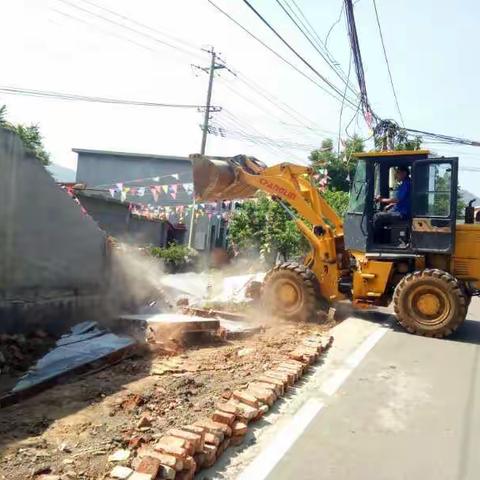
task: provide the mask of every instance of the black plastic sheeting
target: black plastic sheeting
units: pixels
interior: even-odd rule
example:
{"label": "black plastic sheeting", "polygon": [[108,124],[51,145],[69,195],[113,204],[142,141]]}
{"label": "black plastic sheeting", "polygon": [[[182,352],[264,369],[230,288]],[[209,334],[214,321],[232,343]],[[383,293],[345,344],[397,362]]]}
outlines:
{"label": "black plastic sheeting", "polygon": [[68,373],[77,371],[82,367],[98,362],[102,364],[101,360],[118,360],[114,353],[128,350],[136,344],[135,340],[129,337],[122,337],[100,328],[96,322],[83,322],[73,327],[69,333],[61,337],[56,343],[56,347],[39,360],[18,382],[11,393],[16,394],[32,389],[43,384],[47,384],[52,380]]}

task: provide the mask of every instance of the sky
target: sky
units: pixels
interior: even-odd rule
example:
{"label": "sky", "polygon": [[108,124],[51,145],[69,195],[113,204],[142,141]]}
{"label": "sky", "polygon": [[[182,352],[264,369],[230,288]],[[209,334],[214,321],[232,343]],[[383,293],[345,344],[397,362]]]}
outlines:
{"label": "sky", "polygon": [[[219,70],[214,79],[212,104],[223,108],[221,112],[212,114],[212,126],[223,128],[225,136],[208,135],[207,155],[250,154],[271,164],[281,162],[306,163],[309,151],[327,137],[347,139],[345,128],[350,122],[348,133],[369,137],[370,133],[362,118],[350,123],[356,112],[346,105],[340,121],[341,101],[330,96],[277,58],[219,12],[206,0],[1,0],[0,39],[2,47],[2,69],[0,87],[13,87],[154,102],[205,105],[208,78],[205,72],[193,66],[207,67],[211,58],[205,50],[214,47],[231,71]],[[377,0],[386,48],[405,126],[412,128],[480,140],[477,116],[480,109],[480,95],[477,87],[480,71],[477,60],[477,25],[480,14],[480,4],[472,0],[457,2],[450,0]],[[8,95],[0,93],[0,104],[7,104],[9,121],[39,124],[53,162],[74,169],[77,157],[71,148],[85,148],[185,156],[200,151],[202,113],[194,109],[174,109],[100,104]],[[376,22],[372,0],[358,0],[354,6],[369,98],[374,110],[380,117],[400,120],[391,89]],[[341,14],[342,0],[296,0],[323,41],[332,27],[327,47],[346,73],[349,69],[350,53],[344,18]],[[320,56],[296,29],[275,0],[249,0],[318,71],[342,90],[341,83]],[[241,0],[213,0],[223,9],[304,72],[309,71],[261,22]],[[474,147],[426,144],[439,154],[460,157],[460,185],[480,196],[480,174],[461,169],[477,166],[480,150]],[[349,79],[356,85],[353,68]],[[110,9],[122,18],[100,8]]]}

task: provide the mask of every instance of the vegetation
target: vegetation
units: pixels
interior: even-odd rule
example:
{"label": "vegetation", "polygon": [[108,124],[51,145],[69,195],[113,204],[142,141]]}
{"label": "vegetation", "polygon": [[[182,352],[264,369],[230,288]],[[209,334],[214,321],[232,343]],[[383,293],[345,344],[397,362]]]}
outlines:
{"label": "vegetation", "polygon": [[229,238],[236,250],[243,253],[260,252],[264,260],[268,263],[274,263],[279,254],[283,260],[302,255],[306,250],[308,244],[299,231],[295,223],[281,205],[273,201],[264,194],[260,192],[256,199],[244,202],[234,213],[229,223]]}
{"label": "vegetation", "polygon": [[0,107],[0,126],[8,129],[14,132],[19,136],[23,143],[27,152],[35,156],[42,164],[46,166],[50,164],[50,154],[44,149],[43,140],[40,131],[39,126],[35,124],[30,125],[18,124],[15,125],[9,122],[6,117],[7,111],[6,106],[4,105]]}
{"label": "vegetation", "polygon": [[191,270],[195,268],[198,254],[195,250],[183,245],[179,245],[171,242],[167,247],[163,248],[159,247],[150,247],[150,253],[152,256],[162,260],[167,270],[171,273]]}

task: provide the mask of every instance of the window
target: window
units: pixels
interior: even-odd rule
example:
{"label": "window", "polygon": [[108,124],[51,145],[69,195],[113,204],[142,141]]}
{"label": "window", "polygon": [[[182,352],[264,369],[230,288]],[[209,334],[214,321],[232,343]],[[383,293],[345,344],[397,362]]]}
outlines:
{"label": "window", "polygon": [[452,178],[451,177],[452,167],[450,163],[427,163],[425,164],[418,164],[415,169],[415,197],[414,204],[415,214],[420,216],[449,217],[450,215]]}
{"label": "window", "polygon": [[364,212],[366,196],[366,164],[365,160],[359,160],[357,166],[354,179],[351,190],[350,195],[348,213],[362,213]]}

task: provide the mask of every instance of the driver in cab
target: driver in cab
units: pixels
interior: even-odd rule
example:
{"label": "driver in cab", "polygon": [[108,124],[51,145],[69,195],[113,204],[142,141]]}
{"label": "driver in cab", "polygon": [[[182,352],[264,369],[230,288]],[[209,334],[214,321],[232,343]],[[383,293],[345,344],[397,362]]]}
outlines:
{"label": "driver in cab", "polygon": [[409,168],[405,166],[398,166],[395,170],[395,178],[399,184],[395,197],[391,198],[384,198],[379,195],[374,200],[380,205],[385,205],[384,210],[375,214],[374,219],[374,227],[376,230],[385,226],[394,224],[402,220],[409,220],[411,217],[411,200],[410,198],[411,184]]}

